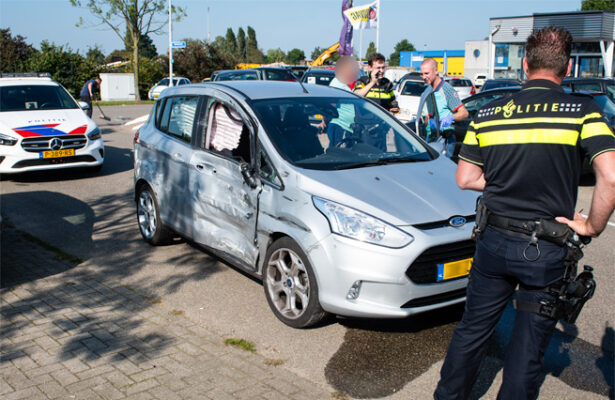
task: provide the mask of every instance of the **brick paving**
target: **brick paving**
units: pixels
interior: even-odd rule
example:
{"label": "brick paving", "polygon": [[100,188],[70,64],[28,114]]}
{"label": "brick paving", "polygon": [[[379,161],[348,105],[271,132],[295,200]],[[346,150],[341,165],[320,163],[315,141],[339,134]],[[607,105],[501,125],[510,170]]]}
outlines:
{"label": "brick paving", "polygon": [[3,400],[24,399],[270,399],[331,399],[331,393],[281,367],[266,365],[262,356],[225,346],[222,338],[166,308],[156,300],[150,299],[116,282],[109,282],[62,258],[58,253],[41,246],[11,227],[3,226],[1,242],[0,337],[0,396]]}

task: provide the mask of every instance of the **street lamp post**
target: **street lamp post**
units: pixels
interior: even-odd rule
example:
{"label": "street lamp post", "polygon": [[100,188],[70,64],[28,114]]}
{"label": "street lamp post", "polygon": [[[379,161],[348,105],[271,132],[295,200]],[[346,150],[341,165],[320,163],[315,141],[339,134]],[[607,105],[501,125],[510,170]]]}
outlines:
{"label": "street lamp post", "polygon": [[169,87],[173,87],[173,61],[172,38],[172,11],[171,0],[168,0],[168,9],[169,19],[168,23],[169,27]]}

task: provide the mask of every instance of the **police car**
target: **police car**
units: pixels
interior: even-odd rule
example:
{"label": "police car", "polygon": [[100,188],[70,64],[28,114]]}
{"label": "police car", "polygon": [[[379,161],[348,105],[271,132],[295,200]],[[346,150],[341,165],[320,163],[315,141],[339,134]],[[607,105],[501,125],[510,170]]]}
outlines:
{"label": "police car", "polygon": [[10,74],[0,74],[0,174],[9,174],[30,171],[74,167],[91,167],[97,170],[101,168],[104,160],[104,148],[99,127],[83,112],[82,107],[87,107],[86,103],[79,103],[59,84],[51,80],[50,75],[38,73]]}

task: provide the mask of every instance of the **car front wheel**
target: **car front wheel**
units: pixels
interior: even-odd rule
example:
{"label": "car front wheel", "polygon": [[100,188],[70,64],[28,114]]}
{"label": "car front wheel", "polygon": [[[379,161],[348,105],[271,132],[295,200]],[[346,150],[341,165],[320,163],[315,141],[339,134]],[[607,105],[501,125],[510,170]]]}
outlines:
{"label": "car front wheel", "polygon": [[285,237],[274,242],[268,250],[265,262],[263,276],[263,284],[268,304],[277,318],[287,325],[296,328],[306,328],[317,324],[323,320],[327,314],[321,307],[319,302],[317,282],[311,265],[302,249],[291,238]]}
{"label": "car front wheel", "polygon": [[152,189],[147,185],[141,185],[138,190],[137,197],[137,216],[140,231],[144,240],[152,245],[166,244],[172,239],[172,232],[162,224],[160,217],[159,206],[155,195]]}

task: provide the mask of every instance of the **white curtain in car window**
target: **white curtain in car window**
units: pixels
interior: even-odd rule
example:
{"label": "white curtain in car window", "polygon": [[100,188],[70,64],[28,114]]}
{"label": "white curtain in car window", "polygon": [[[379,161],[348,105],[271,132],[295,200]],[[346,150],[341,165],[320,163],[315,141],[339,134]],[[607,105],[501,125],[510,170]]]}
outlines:
{"label": "white curtain in car window", "polygon": [[232,110],[221,104],[217,104],[210,114],[210,121],[209,125],[211,128],[208,133],[206,143],[206,147],[219,151],[236,149],[238,146],[243,127],[243,123],[240,116]]}

